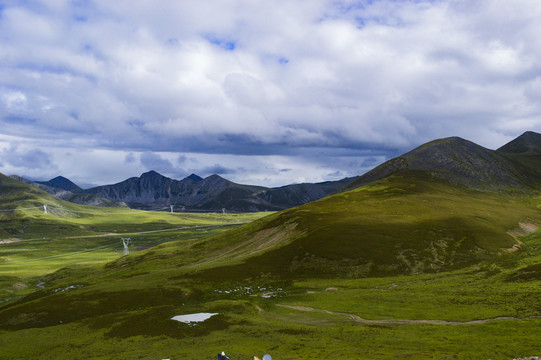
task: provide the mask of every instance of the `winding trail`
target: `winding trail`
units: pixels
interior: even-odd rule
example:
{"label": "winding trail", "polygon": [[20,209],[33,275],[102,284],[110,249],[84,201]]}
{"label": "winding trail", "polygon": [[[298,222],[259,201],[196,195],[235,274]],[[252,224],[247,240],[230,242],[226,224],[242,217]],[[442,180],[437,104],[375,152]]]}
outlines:
{"label": "winding trail", "polygon": [[53,238],[43,237],[37,238],[23,239],[13,238],[0,240],[0,244],[6,244],[18,242],[24,242],[41,240],[58,239],[75,239],[92,238],[111,237],[115,236],[136,235],[153,233],[174,231],[190,229],[197,228],[209,228],[220,227],[239,224],[240,225],[245,224],[245,222],[241,222],[237,223],[214,224],[206,225],[189,225],[180,227],[170,228],[151,230],[130,232],[126,232],[120,233],[121,232],[105,233],[87,235],[67,236],[58,236]]}
{"label": "winding trail", "polygon": [[136,235],[153,233],[173,231],[189,229],[196,228],[208,227],[225,226],[222,224],[215,225],[199,225],[185,226],[173,228],[159,229],[155,230],[139,231],[135,232],[113,233],[96,234],[88,235],[72,236],[64,237],[64,239],[72,239],[91,238],[108,237],[113,236]]}
{"label": "winding trail", "polygon": [[485,319],[466,321],[461,322],[457,321],[431,320],[427,320],[423,319],[419,320],[394,319],[374,320],[370,320],[364,319],[354,314],[330,311],[322,309],[318,309],[310,307],[294,305],[288,305],[276,304],[280,307],[298,311],[323,313],[333,315],[344,316],[358,323],[366,325],[440,325],[451,326],[484,324],[504,320],[520,320],[541,318],[541,316],[532,316],[523,318],[515,317],[500,317]]}

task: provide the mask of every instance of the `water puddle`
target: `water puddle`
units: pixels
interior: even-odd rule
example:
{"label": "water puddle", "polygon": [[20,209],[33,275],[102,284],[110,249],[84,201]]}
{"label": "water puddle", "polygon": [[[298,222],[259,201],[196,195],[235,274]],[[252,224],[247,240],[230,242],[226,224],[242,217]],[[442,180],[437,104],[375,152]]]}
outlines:
{"label": "water puddle", "polygon": [[173,317],[172,320],[175,320],[181,322],[190,324],[204,321],[215,315],[218,315],[218,313],[193,313],[195,314],[190,314],[180,315]]}

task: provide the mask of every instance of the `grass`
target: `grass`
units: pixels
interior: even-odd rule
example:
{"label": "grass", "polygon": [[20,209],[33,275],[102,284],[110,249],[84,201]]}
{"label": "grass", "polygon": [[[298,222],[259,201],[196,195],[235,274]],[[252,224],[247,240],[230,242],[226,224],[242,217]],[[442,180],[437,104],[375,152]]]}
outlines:
{"label": "grass", "polygon": [[[518,356],[532,356],[538,354],[539,342],[535,329],[541,325],[541,319],[527,317],[540,315],[540,298],[535,296],[541,284],[539,280],[519,283],[506,283],[506,278],[514,271],[505,271],[493,276],[489,270],[475,272],[466,271],[418,276],[405,276],[351,280],[335,279],[296,282],[285,286],[278,297],[266,299],[236,292],[240,285],[218,287],[197,293],[193,291],[196,284],[188,285],[189,290],[173,286],[170,280],[164,282],[148,281],[145,289],[127,291],[136,277],[119,279],[107,287],[109,292],[98,292],[90,286],[58,292],[47,301],[16,305],[18,316],[12,316],[8,322],[12,328],[0,333],[0,344],[8,346],[4,356],[14,358],[30,358],[40,354],[40,358],[83,358],[102,359],[114,357],[122,359],[139,358],[206,359],[223,350],[234,358],[248,358],[268,352],[278,359],[307,359],[317,357],[372,359],[408,358],[511,359]],[[431,319],[446,319],[459,321],[496,316],[520,316],[519,320],[504,320],[485,324],[456,326],[416,325],[361,325],[345,316],[291,310],[277,305],[300,304],[330,311],[353,313],[366,318]],[[190,326],[169,320],[172,316],[192,312],[217,312],[221,315],[199,325]],[[28,326],[24,324],[46,311],[45,318]],[[70,314],[89,310],[78,319],[69,319]],[[33,347],[7,345],[25,342],[31,339]],[[272,283],[260,284],[270,290]],[[53,298],[59,310],[54,311]],[[338,289],[324,291],[331,286]],[[254,282],[244,285],[255,287]]]}
{"label": "grass", "polygon": [[[258,219],[256,215],[184,217],[165,213],[113,217],[113,208],[107,218],[48,220],[52,230],[70,222],[69,235],[2,245],[2,256],[26,261],[0,264],[0,287],[20,295],[0,305],[0,353],[2,358],[85,359],[135,358],[210,359],[223,350],[233,359],[247,359],[269,353],[276,359],[332,358],[337,359],[445,359],[505,359],[541,355],[537,329],[541,324],[541,230],[521,234],[519,223],[541,224],[541,198],[534,193],[530,196],[470,191],[418,176],[407,178],[394,177],[373,185]],[[120,232],[156,230],[162,219],[167,229],[190,226],[184,229],[130,235],[136,246],[150,247],[122,257],[113,250],[121,250]],[[172,316],[197,312],[220,313],[203,323],[192,325],[171,321]],[[417,320],[443,320],[454,324],[422,324]],[[60,246],[68,256],[45,259],[39,257],[61,255]],[[513,252],[503,250],[516,245],[519,239],[522,244]],[[467,321],[509,318],[472,324]],[[41,256],[21,247],[41,250]],[[27,266],[41,264],[34,273]],[[114,260],[106,257],[105,252],[116,254]],[[73,253],[88,248],[97,252]],[[25,233],[29,240],[36,234]],[[105,235],[115,229],[117,235]],[[254,219],[243,226],[237,224]],[[378,322],[362,322],[360,318]]]}
{"label": "grass", "polygon": [[[237,214],[149,212],[118,208],[109,208],[85,206],[62,201],[40,190],[19,183],[0,174],[0,183],[2,187],[0,209],[0,255],[0,301],[14,298],[33,292],[45,275],[69,266],[98,266],[119,259],[123,254],[122,237],[129,237],[131,241],[131,252],[140,251],[166,242],[192,240],[214,235],[261,217],[265,213]],[[48,204],[48,214],[44,213],[42,204]]]}
{"label": "grass", "polygon": [[272,215],[200,244],[210,249],[216,244],[215,255],[231,249],[259,248],[236,262],[231,256],[219,268],[215,266],[218,258],[214,257],[213,269],[201,274],[204,278],[212,279],[244,277],[248,274],[253,277],[271,273],[284,279],[296,279],[304,277],[356,277],[427,273],[456,270],[498,257],[507,258],[505,249],[511,249],[518,243],[509,232],[520,228],[521,223],[541,224],[541,199],[538,195],[521,196],[510,193],[483,192],[450,186],[443,182],[405,173],[365,187],[329,197],[295,208]]}

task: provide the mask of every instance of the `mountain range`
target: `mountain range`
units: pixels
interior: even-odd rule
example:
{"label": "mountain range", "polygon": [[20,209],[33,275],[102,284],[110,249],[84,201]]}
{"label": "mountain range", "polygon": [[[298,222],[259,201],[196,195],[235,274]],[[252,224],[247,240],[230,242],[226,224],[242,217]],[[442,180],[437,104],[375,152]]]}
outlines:
{"label": "mountain range", "polygon": [[281,210],[304,204],[321,198],[340,189],[350,182],[353,178],[317,183],[294,184],[276,188],[238,184],[216,175],[203,178],[193,174],[181,180],[176,180],[162,175],[154,171],[149,171],[138,177],[133,177],[116,184],[100,186],[88,189],[82,189],[65,177],[59,176],[48,181],[40,182],[32,182],[18,176],[11,176],[15,179],[40,188],[64,200],[82,204],[98,206],[116,206],[140,209],[168,209],[171,204],[179,211],[230,211],[238,212],[269,211]]}
{"label": "mountain range", "polygon": [[193,174],[181,180],[176,180],[151,171],[115,184],[83,189],[64,177],[60,176],[45,182],[32,182],[17,176],[13,178],[36,186],[64,200],[87,205],[128,207],[138,209],[168,209],[171,204],[179,211],[219,211],[224,210],[238,212],[284,210],[320,199],[331,194],[351,190],[385,178],[403,170],[417,170],[425,172],[438,179],[444,179],[452,184],[464,186],[480,190],[496,190],[513,189],[522,191],[538,187],[541,177],[541,134],[529,131],[496,150],[491,150],[459,137],[451,137],[432,141],[420,146],[405,154],[392,159],[359,177],[318,183],[294,184],[275,188],[238,184],[216,175],[203,178]]}

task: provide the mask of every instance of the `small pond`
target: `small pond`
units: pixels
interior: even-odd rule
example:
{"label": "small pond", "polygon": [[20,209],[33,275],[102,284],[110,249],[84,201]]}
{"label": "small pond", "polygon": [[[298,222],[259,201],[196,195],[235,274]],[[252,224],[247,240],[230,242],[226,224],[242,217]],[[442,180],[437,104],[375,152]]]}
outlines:
{"label": "small pond", "polygon": [[193,313],[195,314],[190,314],[180,315],[173,317],[172,320],[174,320],[186,323],[190,323],[201,322],[206,320],[215,315],[218,315],[218,313]]}

